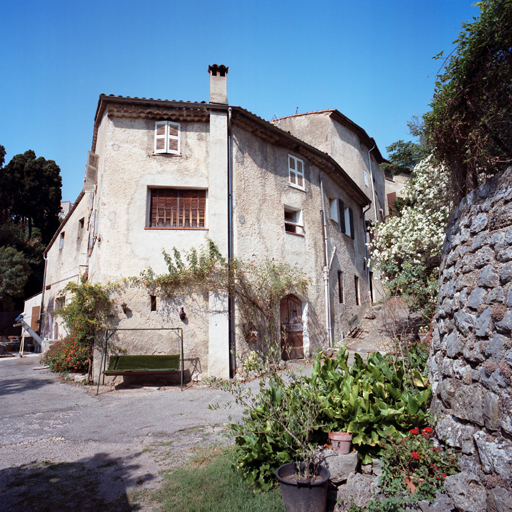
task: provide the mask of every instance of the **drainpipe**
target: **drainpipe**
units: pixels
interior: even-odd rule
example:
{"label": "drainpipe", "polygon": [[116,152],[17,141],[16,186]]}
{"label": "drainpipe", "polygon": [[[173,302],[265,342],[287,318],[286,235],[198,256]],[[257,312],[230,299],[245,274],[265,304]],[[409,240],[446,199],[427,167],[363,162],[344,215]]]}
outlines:
{"label": "drainpipe", "polygon": [[323,172],[320,175],[320,183],[322,203],[322,211],[321,211],[323,226],[325,254],[325,259],[323,268],[325,299],[326,327],[329,343],[329,347],[333,347],[333,337],[331,317],[330,298],[330,266],[331,262],[329,252],[329,243],[330,243],[326,218],[325,199],[323,185]]}
{"label": "drainpipe", "polygon": [[[232,126],[231,122],[232,114],[232,108],[228,106],[228,195],[228,261],[230,266],[234,256],[233,239],[233,180],[232,157]],[[229,343],[230,357],[229,355],[230,366],[229,370],[231,379],[234,376],[236,368],[235,323],[235,316],[234,297],[230,288],[228,298],[229,335]]]}
{"label": "drainpipe", "polygon": [[376,200],[375,187],[373,177],[372,166],[371,157],[370,153],[375,149],[376,145],[374,143],[374,147],[368,151],[369,164],[370,178],[372,185],[372,189],[374,208],[375,221],[378,221],[377,211],[376,206],[377,202]]}
{"label": "drainpipe", "polygon": [[[47,256],[44,252],[43,254],[43,258],[45,263],[44,266],[43,285],[42,290],[42,294],[40,310],[40,314],[38,334],[44,339],[43,333],[42,332],[42,328],[44,308],[44,298],[46,285],[47,263]],[[43,347],[41,344],[41,352],[43,351]]]}
{"label": "drainpipe", "polygon": [[363,215],[363,223],[365,227],[365,241],[366,265],[366,270],[368,287],[368,291],[370,298],[370,304],[372,304],[372,301],[370,285],[370,271],[368,261],[369,263],[369,251],[367,245],[366,245],[368,240],[367,237],[367,231],[366,226],[365,215],[370,209],[372,205],[371,201],[370,203],[366,209],[362,211]]}

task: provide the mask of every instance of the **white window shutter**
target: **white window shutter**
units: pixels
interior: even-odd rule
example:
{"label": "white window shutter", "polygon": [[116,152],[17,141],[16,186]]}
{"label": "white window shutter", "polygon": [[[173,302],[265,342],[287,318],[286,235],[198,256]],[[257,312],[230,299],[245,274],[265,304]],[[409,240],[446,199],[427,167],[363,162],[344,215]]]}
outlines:
{"label": "white window shutter", "polygon": [[167,152],[174,154],[180,154],[180,124],[169,121],[167,128],[168,132],[167,147]]}
{"label": "white window shutter", "polygon": [[155,140],[154,153],[166,153],[168,145],[167,146],[167,141],[168,125],[167,121],[162,121],[158,122],[155,122]]}
{"label": "white window shutter", "polygon": [[87,161],[87,165],[94,167],[97,171],[99,167],[99,155],[96,154],[90,151],[88,151]]}

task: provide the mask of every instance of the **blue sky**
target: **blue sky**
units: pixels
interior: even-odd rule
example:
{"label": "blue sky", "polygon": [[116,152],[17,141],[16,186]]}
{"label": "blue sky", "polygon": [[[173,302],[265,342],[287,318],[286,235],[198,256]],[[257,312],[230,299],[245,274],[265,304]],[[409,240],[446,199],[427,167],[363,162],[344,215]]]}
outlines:
{"label": "blue sky", "polygon": [[3,3],[0,18],[0,143],[7,150],[6,163],[15,155],[32,148],[40,156],[55,160],[61,169],[63,180],[63,199],[74,201],[81,190],[87,151],[91,149],[93,123],[100,93],[140,97],[197,101],[209,100],[208,65],[215,63],[228,65],[228,99],[230,104],[241,106],[268,120],[275,114],[280,116],[335,107],[366,130],[376,141],[383,155],[387,146],[398,139],[411,140],[405,123],[414,115],[420,115],[427,111],[441,63],[431,58],[441,51],[450,52],[464,22],[478,16],[480,10],[469,0],[340,0],[296,1],[192,0],[187,1],[49,0],[17,0]]}

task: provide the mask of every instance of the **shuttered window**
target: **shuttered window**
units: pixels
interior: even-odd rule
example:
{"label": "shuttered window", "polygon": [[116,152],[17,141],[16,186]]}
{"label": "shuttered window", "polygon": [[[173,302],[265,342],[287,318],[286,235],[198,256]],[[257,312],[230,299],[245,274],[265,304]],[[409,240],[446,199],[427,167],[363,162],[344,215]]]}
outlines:
{"label": "shuttered window", "polygon": [[151,189],[150,222],[148,227],[161,228],[195,228],[200,229],[205,227],[206,203],[206,190],[164,189]]}
{"label": "shuttered window", "polygon": [[155,153],[163,153],[180,154],[180,124],[169,121],[159,121],[155,123],[155,147],[154,149]]}
{"label": "shuttered window", "polygon": [[294,186],[303,189],[305,188],[304,181],[304,165],[303,161],[291,155],[288,155],[289,171],[289,183]]}

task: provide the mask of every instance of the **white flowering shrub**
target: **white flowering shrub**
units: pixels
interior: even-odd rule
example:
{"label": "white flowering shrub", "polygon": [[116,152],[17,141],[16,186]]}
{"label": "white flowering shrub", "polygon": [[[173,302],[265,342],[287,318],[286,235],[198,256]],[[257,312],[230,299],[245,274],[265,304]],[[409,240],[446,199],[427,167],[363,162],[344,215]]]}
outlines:
{"label": "white flowering shrub", "polygon": [[401,202],[403,206],[392,216],[387,217],[385,223],[376,223],[372,228],[374,235],[373,241],[368,244],[371,255],[371,265],[380,270],[388,293],[407,297],[415,309],[426,308],[425,314],[429,314],[437,301],[438,271],[450,208],[450,203],[448,195],[449,176],[445,168],[433,165],[429,157],[416,165],[410,179],[404,187],[405,199]]}

